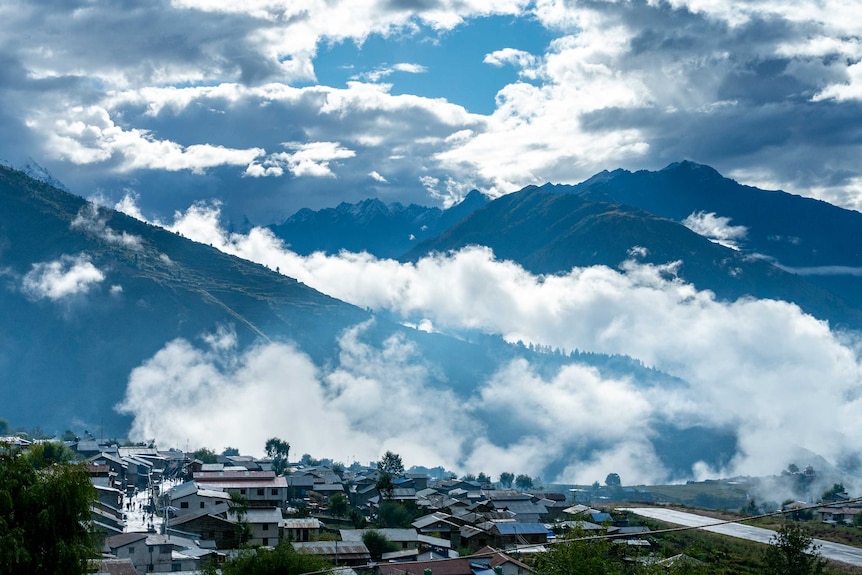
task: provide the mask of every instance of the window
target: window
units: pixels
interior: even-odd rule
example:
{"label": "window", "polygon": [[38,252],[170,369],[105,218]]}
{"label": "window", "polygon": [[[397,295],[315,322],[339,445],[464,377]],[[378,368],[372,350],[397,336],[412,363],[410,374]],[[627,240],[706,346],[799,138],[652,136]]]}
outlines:
{"label": "window", "polygon": [[257,491],[257,495],[260,496],[264,496],[265,492],[265,489],[263,488],[258,488]]}
{"label": "window", "polygon": [[135,551],[135,547],[134,546],[130,546],[129,548],[128,546],[128,553],[129,555],[133,555]]}
{"label": "window", "polygon": [[205,506],[205,502],[201,501],[200,503],[200,507],[202,510]]}
{"label": "window", "polygon": [[188,501],[184,501],[180,503],[180,508],[183,509],[188,509],[189,507],[189,503]]}
{"label": "window", "polygon": [[271,491],[271,495],[273,496],[277,496],[278,494],[278,489],[276,488],[272,488]]}
{"label": "window", "polygon": [[262,544],[263,546],[267,546],[269,545],[268,538],[263,538],[262,540]]}
{"label": "window", "polygon": [[269,529],[269,524],[263,524],[262,526],[262,530],[264,531],[268,531]]}
{"label": "window", "polygon": [[241,488],[240,490],[240,494],[242,495],[246,495],[247,491],[245,488]]}

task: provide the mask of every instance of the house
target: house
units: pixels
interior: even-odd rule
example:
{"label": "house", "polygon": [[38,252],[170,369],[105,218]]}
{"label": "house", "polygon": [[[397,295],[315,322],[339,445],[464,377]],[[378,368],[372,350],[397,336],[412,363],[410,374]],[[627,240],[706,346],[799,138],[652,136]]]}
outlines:
{"label": "house", "polygon": [[288,500],[288,486],[287,479],[282,476],[277,476],[271,471],[230,471],[228,467],[222,472],[198,472],[193,475],[193,480],[203,487],[208,489],[241,495],[248,501],[250,507],[261,507],[265,508],[274,507],[285,508]]}
{"label": "house", "polygon": [[543,520],[548,514],[548,510],[540,501],[527,494],[520,494],[502,493],[500,494],[494,494],[491,498],[491,502],[495,510],[499,511],[506,510],[512,512],[517,522],[530,523],[537,523]]}
{"label": "house", "polygon": [[[251,535],[247,545],[256,546],[276,546],[279,542],[281,538],[280,531],[280,527],[283,521],[283,517],[281,508],[275,507],[270,508],[250,508],[246,513],[244,521],[251,527]],[[233,514],[228,514],[228,518],[237,519]]]}
{"label": "house", "polygon": [[104,558],[97,560],[91,560],[88,572],[98,575],[137,575],[134,565],[129,559],[108,559]]}
{"label": "house", "polygon": [[322,524],[318,519],[312,518],[287,518],[282,521],[282,537],[288,541],[305,542],[312,540],[319,534]]}
{"label": "house", "polygon": [[512,523],[492,523],[486,524],[482,527],[492,536],[492,547],[500,548],[513,547],[520,545],[538,545],[546,543],[548,538],[548,528],[542,523],[524,523],[514,522]]}
{"label": "house", "polygon": [[381,575],[515,575],[527,575],[532,572],[527,565],[501,552],[488,548],[486,552],[472,555],[468,558],[460,558],[426,561],[387,563],[381,563],[378,567]]}
{"label": "house", "polygon": [[174,509],[175,516],[179,517],[192,512],[199,512],[203,511],[214,514],[223,514],[227,512],[230,506],[231,498],[229,493],[221,490],[207,489],[193,481],[174,486],[167,493],[169,503]]}
{"label": "house", "polygon": [[216,549],[233,549],[239,547],[240,543],[237,524],[229,520],[225,516],[213,514],[206,511],[199,511],[189,513],[175,519],[171,519],[167,528],[168,534],[199,539],[214,541]]}
{"label": "house", "polygon": [[857,515],[862,514],[862,507],[850,506],[830,506],[828,507],[822,507],[817,510],[817,514],[822,522],[832,524],[836,523],[853,524],[854,519]]}
{"label": "house", "polygon": [[[375,531],[393,543],[402,550],[407,549],[419,549],[419,534],[413,529],[375,529]],[[339,531],[342,541],[351,543],[362,542],[364,534],[370,529],[342,529]]]}
{"label": "house", "polygon": [[297,551],[320,556],[337,566],[362,566],[368,564],[371,559],[370,553],[367,547],[360,542],[324,541],[316,541],[314,542],[294,542],[291,544]]}
{"label": "house", "polygon": [[149,533],[127,533],[107,538],[105,542],[104,551],[121,560],[131,560],[138,575],[153,572],[157,573],[183,571],[194,571],[200,569],[207,560],[217,560],[213,549],[204,548],[195,541],[187,538]]}

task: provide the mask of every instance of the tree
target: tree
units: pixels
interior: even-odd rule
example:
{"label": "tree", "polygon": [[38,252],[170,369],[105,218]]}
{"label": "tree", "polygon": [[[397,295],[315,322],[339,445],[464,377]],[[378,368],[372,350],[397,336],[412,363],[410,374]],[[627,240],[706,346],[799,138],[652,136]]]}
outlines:
{"label": "tree", "polygon": [[217,566],[213,564],[207,565],[201,572],[205,575],[299,575],[305,573],[321,572],[331,567],[327,561],[318,556],[307,553],[302,553],[294,549],[289,541],[283,540],[273,550],[262,548],[254,550],[247,550]]}
{"label": "tree", "polygon": [[480,472],[476,478],[476,482],[477,481],[482,484],[487,484],[491,483],[491,478],[483,472]]}
{"label": "tree", "polygon": [[468,482],[473,482],[477,481],[477,477],[473,474],[467,474],[463,476],[462,475],[461,480]]}
{"label": "tree", "polygon": [[372,560],[380,561],[383,554],[397,550],[398,548],[395,544],[382,534],[376,530],[370,529],[363,533],[362,540],[369,552]]}
{"label": "tree", "polygon": [[515,484],[517,488],[523,491],[530,490],[533,486],[533,479],[529,475],[523,474],[519,474],[515,480]]}
{"label": "tree", "polygon": [[79,459],[76,453],[62,443],[56,442],[46,442],[32,445],[29,449],[23,456],[28,460],[33,467],[37,470],[46,468],[58,463],[69,463]]}
{"label": "tree", "polygon": [[329,500],[329,510],[331,514],[340,517],[344,516],[347,512],[349,508],[349,501],[342,493],[335,493]]}
{"label": "tree", "polygon": [[772,538],[764,553],[764,574],[769,575],[813,575],[823,573],[826,562],[819,553],[819,546],[813,544],[813,540],[799,524],[790,522],[783,525]]}
{"label": "tree", "polygon": [[499,477],[499,481],[502,487],[507,488],[511,488],[515,477],[513,473],[509,472],[502,472]]}
{"label": "tree", "polygon": [[290,445],[287,441],[274,437],[267,440],[265,446],[266,455],[271,458],[273,471],[275,471],[276,475],[281,475],[287,468]]}
{"label": "tree", "polygon": [[832,488],[825,491],[822,496],[822,501],[834,501],[844,499],[846,492],[845,488],[843,483],[835,483]]}
{"label": "tree", "polygon": [[3,418],[0,418],[0,436],[4,436],[9,434],[9,432],[10,428],[7,420]]}
{"label": "tree", "polygon": [[620,476],[616,473],[611,473],[607,475],[605,481],[605,485],[609,487],[621,487],[621,480]]}
{"label": "tree", "polygon": [[386,451],[381,460],[377,462],[377,469],[383,472],[389,473],[392,475],[400,474],[404,472],[404,467],[400,455],[390,451]]}
{"label": "tree", "polygon": [[230,501],[228,504],[229,511],[234,514],[236,519],[235,528],[237,542],[238,546],[242,546],[251,538],[252,532],[251,526],[246,520],[247,513],[249,509],[249,502],[246,497],[237,492],[230,492]]}
{"label": "tree", "polygon": [[388,500],[393,497],[394,487],[393,477],[391,473],[385,471],[381,471],[375,485],[375,487],[382,498]]}
{"label": "tree", "polygon": [[208,464],[217,463],[217,457],[216,453],[212,450],[205,447],[201,447],[193,453],[194,459],[201,461],[203,463]]}
{"label": "tree", "polygon": [[548,548],[546,552],[537,555],[535,575],[615,575],[624,573],[623,565],[613,557],[614,547],[608,539],[599,539],[591,541],[583,540],[583,532],[574,534],[575,539],[559,543]]}
{"label": "tree", "polygon": [[223,449],[222,455],[226,457],[235,456],[239,456],[240,454],[238,448],[232,447],[225,447],[224,451]]}
{"label": "tree", "polygon": [[90,504],[96,500],[95,488],[90,484],[88,470],[80,464],[54,463],[38,470],[31,464],[35,459],[23,454],[20,449],[4,446],[0,451],[0,573],[25,573],[37,575],[51,575],[57,573],[77,575],[87,573],[87,560],[97,556],[86,527],[90,521]]}
{"label": "tree", "polygon": [[393,501],[384,501],[378,506],[377,517],[375,523],[378,527],[385,528],[411,528],[411,523],[416,519],[423,514],[415,504],[411,503],[404,504]]}

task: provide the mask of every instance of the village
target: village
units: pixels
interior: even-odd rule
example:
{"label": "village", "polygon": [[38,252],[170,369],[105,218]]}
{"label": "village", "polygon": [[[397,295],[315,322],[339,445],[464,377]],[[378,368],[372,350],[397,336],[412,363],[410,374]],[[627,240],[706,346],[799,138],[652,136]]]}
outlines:
{"label": "village", "polygon": [[[380,461],[364,465],[316,461],[308,455],[293,463],[287,460],[289,444],[274,438],[267,445],[269,456],[263,458],[241,455],[233,448],[220,455],[205,449],[190,453],[175,449],[161,450],[153,445],[120,446],[89,439],[65,442],[85,464],[98,497],[91,506],[92,534],[103,555],[97,572],[125,575],[166,572],[197,573],[205,566],[221,564],[246,548],[273,548],[285,541],[298,551],[321,557],[340,569],[367,570],[384,575],[525,575],[530,572],[529,558],[568,533],[609,536],[637,557],[648,557],[654,545],[647,526],[631,524],[628,517],[608,513],[610,508],[600,504],[612,493],[620,500],[649,503],[652,497],[648,490],[622,487],[616,474],[610,474],[604,486],[594,485],[591,493],[576,489],[560,492],[528,488],[529,476],[517,476],[506,473],[496,483],[482,473],[477,477],[405,472],[399,455],[387,451]],[[824,502],[816,512],[824,523],[854,524],[862,514],[862,505]],[[1,439],[26,450],[28,442],[18,436]],[[847,493],[833,493],[835,502],[848,498]]]}

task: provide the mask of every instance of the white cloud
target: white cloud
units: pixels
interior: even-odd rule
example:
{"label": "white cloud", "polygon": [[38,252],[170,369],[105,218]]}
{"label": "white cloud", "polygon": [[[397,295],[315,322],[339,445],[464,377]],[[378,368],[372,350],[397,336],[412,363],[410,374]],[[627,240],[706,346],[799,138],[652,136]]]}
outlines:
{"label": "white cloud", "polygon": [[738,249],[738,242],[745,239],[748,231],[746,226],[734,226],[730,225],[731,218],[718,216],[714,213],[697,212],[689,215],[681,222],[686,227],[718,244],[734,249]]}
{"label": "white cloud", "polygon": [[30,271],[22,277],[22,291],[33,299],[42,299],[46,298],[55,301],[89,292],[94,286],[105,279],[105,274],[93,265],[88,255],[82,253],[76,256],[63,255],[57,260],[32,264]]}
{"label": "white cloud", "polygon": [[71,229],[80,229],[98,237],[109,243],[123,246],[135,250],[141,250],[143,246],[141,237],[126,232],[118,233],[107,225],[107,216],[101,213],[97,204],[93,202],[89,202],[83,206],[79,210],[75,218],[70,225]]}
{"label": "white cloud", "polygon": [[44,133],[48,139],[46,146],[51,155],[79,164],[88,164],[107,161],[116,158],[118,171],[124,172],[141,169],[160,169],[170,171],[188,170],[196,174],[201,174],[208,168],[226,165],[247,165],[265,152],[261,148],[233,149],[218,145],[198,144],[183,146],[173,141],[157,139],[146,130],[135,128],[127,130],[115,124],[109,111],[99,106],[71,107],[61,111],[51,118],[35,117],[29,120],[30,127]]}
{"label": "white cloud", "polygon": [[295,151],[271,154],[260,163],[251,163],[244,174],[252,177],[271,176],[281,176],[285,168],[296,177],[308,176],[313,177],[336,177],[329,165],[332,161],[356,157],[356,153],[352,150],[343,147],[337,142],[311,142],[307,143],[286,143],[282,145]]}
{"label": "white cloud", "polygon": [[367,175],[373,179],[378,182],[381,183],[388,183],[386,179],[386,178],[376,171],[372,171]]}
{"label": "white cloud", "polygon": [[414,325],[431,325],[441,333],[470,329],[502,334],[505,339],[564,349],[628,355],[690,383],[690,387],[643,388],[633,382],[608,380],[577,365],[550,376],[536,374],[528,364],[503,365],[495,377],[478,385],[476,401],[468,402],[472,413],[526,427],[520,442],[500,443],[492,435],[476,440],[488,449],[462,447],[445,459],[488,468],[496,455],[501,463],[524,457],[537,473],[558,457],[551,441],[548,453],[526,454],[541,438],[563,436],[610,442],[593,453],[594,463],[565,471],[566,477],[593,480],[583,475],[608,461],[625,467],[627,476],[653,480],[663,470],[637,466],[656,457],[628,438],[641,436],[659,419],[685,426],[699,424],[737,431],[742,448],[725,473],[771,474],[783,468],[801,446],[833,460],[858,451],[854,441],[860,426],[852,415],[862,396],[862,371],[854,338],[832,332],[827,324],[802,313],[795,305],[777,301],[745,299],[730,303],[718,302],[713,295],[672,279],[674,264],[655,266],[624,262],[620,271],[604,267],[577,268],[564,275],[536,277],[511,262],[497,261],[489,249],[474,247],[405,264],[361,254],[299,256],[286,249],[268,230],[256,228],[246,235],[229,234],[219,228],[217,210],[198,205],[180,216],[170,229],[240,257],[262,263],[323,292],[362,307],[385,310]]}

